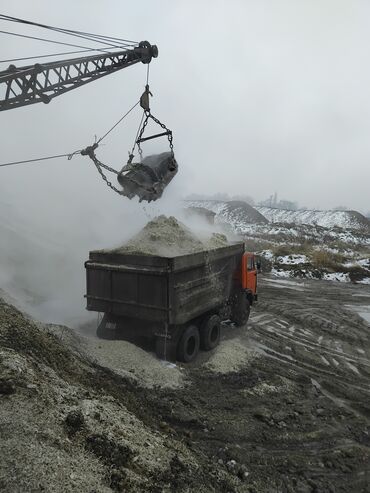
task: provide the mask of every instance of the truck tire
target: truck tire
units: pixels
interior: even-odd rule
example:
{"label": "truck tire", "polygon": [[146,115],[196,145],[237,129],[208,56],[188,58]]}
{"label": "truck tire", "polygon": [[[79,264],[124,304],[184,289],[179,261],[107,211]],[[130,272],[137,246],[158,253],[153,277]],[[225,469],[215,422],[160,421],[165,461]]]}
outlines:
{"label": "truck tire", "polygon": [[235,295],[232,306],[232,313],[231,320],[238,326],[242,326],[246,324],[248,320],[250,312],[250,303],[245,293],[241,291]]}
{"label": "truck tire", "polygon": [[96,336],[100,339],[110,340],[114,340],[116,335],[115,333],[116,331],[111,329],[107,327],[108,318],[106,314],[105,313],[100,323],[97,328],[96,332]]}
{"label": "truck tire", "polygon": [[199,351],[200,342],[199,329],[194,325],[189,325],[184,331],[179,341],[177,349],[177,357],[179,361],[187,363],[195,359]]}
{"label": "truck tire", "polygon": [[220,340],[221,319],[218,315],[214,314],[206,318],[203,323],[200,329],[200,348],[206,351],[212,350],[219,344]]}

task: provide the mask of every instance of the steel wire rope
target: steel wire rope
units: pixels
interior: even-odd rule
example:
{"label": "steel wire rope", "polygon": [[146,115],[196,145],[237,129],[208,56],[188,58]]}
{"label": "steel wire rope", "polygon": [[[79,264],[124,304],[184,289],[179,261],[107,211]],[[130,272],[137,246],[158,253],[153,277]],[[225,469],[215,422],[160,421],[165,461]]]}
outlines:
{"label": "steel wire rope", "polygon": [[129,40],[122,38],[115,37],[111,36],[103,35],[76,30],[72,30],[44,24],[38,23],[15,17],[9,16],[0,13],[0,20],[11,21],[31,25],[48,29],[52,30],[56,30],[67,33],[72,35],[76,34],[80,34],[87,35],[104,39],[109,39],[124,42],[131,44],[137,44],[137,41]]}
{"label": "steel wire rope", "polygon": [[137,106],[140,104],[140,101],[137,102],[112,126],[97,142],[98,145],[115,127],[121,123],[124,118]]}
{"label": "steel wire rope", "polygon": [[[35,162],[64,157],[68,157],[68,159],[72,159],[73,156],[82,152],[79,150],[72,153],[56,155],[32,159],[17,161],[5,163],[0,164],[0,167],[10,166],[20,164],[30,163]],[[123,120],[125,118],[131,113],[135,107],[139,105],[140,101],[138,101],[104,134],[95,144],[99,144],[102,140],[106,138],[108,134],[114,130]]]}
{"label": "steel wire rope", "polygon": [[39,158],[24,160],[5,163],[0,164],[0,167],[10,166],[20,164],[36,162],[41,161],[48,160],[65,157],[68,157],[69,161],[75,155],[80,154],[80,150],[76,151],[72,152],[74,153],[56,155],[43,157]]}
{"label": "steel wire rope", "polygon": [[150,66],[151,65],[147,64],[147,68],[146,81],[146,85],[149,85],[149,74]]}
{"label": "steel wire rope", "polygon": [[132,149],[131,154],[133,154],[135,147],[137,143],[137,141],[141,128],[144,118],[145,114],[145,110],[144,112],[143,110],[140,122],[138,128],[133,145]]}
{"label": "steel wire rope", "polygon": [[[62,45],[69,46],[77,48],[89,49],[93,49],[93,48],[85,46],[77,45],[54,40],[51,40],[46,38],[42,38],[16,33],[10,31],[6,31],[0,30],[0,33],[5,34],[11,35],[24,38],[37,40]],[[95,51],[101,51],[105,53],[107,52],[107,47],[106,49],[102,49],[96,48]]]}
{"label": "steel wire rope", "polygon": [[130,47],[132,46],[126,43],[121,43],[118,45],[117,43],[113,44],[112,45],[112,41],[108,42],[108,40],[100,37],[91,35],[75,34],[62,29],[57,28],[53,28],[49,30],[53,30],[51,31],[56,32],[68,35],[73,36],[84,39],[94,42],[98,42],[103,44],[109,47],[114,48]]}
{"label": "steel wire rope", "polygon": [[[138,128],[133,145],[131,153],[131,155],[133,155],[137,142],[141,128],[144,118],[145,114],[145,110],[143,110],[140,122]],[[150,85],[149,84],[149,64],[147,65],[146,76],[146,86]]]}
{"label": "steel wire rope", "polygon": [[[29,163],[42,161],[46,160],[59,158],[66,157],[70,160],[73,156],[81,153],[81,149],[72,153],[56,155],[32,159],[17,161],[5,163],[0,164],[0,167],[12,166],[13,165]],[[99,144],[102,140],[106,138],[108,134],[122,122],[124,118],[125,118],[132,112],[134,108],[140,104],[140,101],[138,101],[103,135],[95,144]]]}
{"label": "steel wire rope", "polygon": [[[134,108],[140,104],[140,101],[137,101],[117,122],[97,141],[97,145],[98,144],[118,125],[127,115],[132,112]],[[143,112],[139,126],[136,136],[135,141],[136,142],[140,129],[145,113],[146,112]],[[148,85],[149,75],[149,63],[147,66],[146,84]]]}
{"label": "steel wire rope", "polygon": [[65,52],[49,54],[43,55],[26,57],[16,58],[12,59],[0,60],[0,63],[6,63],[19,61],[35,59],[51,57],[57,56],[61,56],[74,54],[83,53],[94,51],[98,51],[96,48],[81,50]]}
{"label": "steel wire rope", "polygon": [[96,38],[102,40],[120,41],[121,43],[125,43],[129,45],[134,45],[138,44],[136,41],[128,40],[121,38],[96,34],[82,31],[66,29],[39,23],[1,14],[0,15],[0,20],[4,20],[9,21],[40,27],[62,33],[73,36],[80,37],[86,36],[87,37]]}
{"label": "steel wire rope", "polygon": [[131,45],[124,43],[120,43],[119,45],[115,44],[112,44],[112,42],[108,42],[107,40],[102,38],[90,35],[75,34],[73,33],[67,32],[64,30],[56,28],[57,29],[51,29],[52,31],[68,35],[73,36],[91,41],[101,43],[109,47],[114,48],[118,48],[127,47],[131,46]]}

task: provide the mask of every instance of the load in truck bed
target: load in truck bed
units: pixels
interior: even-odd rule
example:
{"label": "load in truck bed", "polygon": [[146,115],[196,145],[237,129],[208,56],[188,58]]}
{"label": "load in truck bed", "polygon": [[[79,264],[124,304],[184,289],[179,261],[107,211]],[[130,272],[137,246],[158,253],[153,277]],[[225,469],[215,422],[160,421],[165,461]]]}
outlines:
{"label": "load in truck bed", "polygon": [[181,256],[167,257],[121,253],[117,250],[109,251],[92,251],[85,265],[87,278],[87,309],[104,313],[104,319],[98,331],[98,336],[107,337],[111,333],[128,335],[133,340],[143,337],[155,339],[157,354],[161,357],[189,361],[195,357],[200,345],[206,349],[211,349],[219,343],[221,319],[230,318],[241,324],[247,320],[249,313],[249,306],[254,299],[250,292],[242,289],[240,273],[243,265],[244,243],[238,243],[228,246]]}

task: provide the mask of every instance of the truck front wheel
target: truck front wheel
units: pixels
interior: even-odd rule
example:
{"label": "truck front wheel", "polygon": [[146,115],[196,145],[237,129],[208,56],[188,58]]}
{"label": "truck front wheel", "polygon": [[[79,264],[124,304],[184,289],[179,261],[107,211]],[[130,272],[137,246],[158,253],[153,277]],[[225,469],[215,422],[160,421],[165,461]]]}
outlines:
{"label": "truck front wheel", "polygon": [[221,320],[218,315],[214,314],[206,318],[203,323],[200,330],[200,346],[202,350],[208,351],[213,349],[219,344],[220,338],[220,334]]}
{"label": "truck front wheel", "polygon": [[186,363],[190,362],[195,359],[199,351],[200,341],[199,331],[197,327],[193,325],[186,328],[181,337],[178,344],[177,350],[177,354],[178,360]]}
{"label": "truck front wheel", "polygon": [[246,324],[248,320],[250,312],[250,303],[245,293],[241,291],[235,295],[232,305],[232,312],[231,319],[237,326],[241,326]]}

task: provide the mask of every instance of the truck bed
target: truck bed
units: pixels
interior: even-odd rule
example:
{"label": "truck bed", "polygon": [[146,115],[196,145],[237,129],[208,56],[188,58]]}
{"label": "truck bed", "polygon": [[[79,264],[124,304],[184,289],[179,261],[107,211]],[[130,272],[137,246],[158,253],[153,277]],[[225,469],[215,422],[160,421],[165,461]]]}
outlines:
{"label": "truck bed", "polygon": [[241,261],[244,250],[244,243],[239,243],[207,251],[174,257],[164,257],[111,252],[102,250],[90,252],[89,259],[85,264],[87,280],[87,309],[121,316],[171,324],[183,324],[207,311],[223,304],[230,295],[233,285],[233,275]]}

